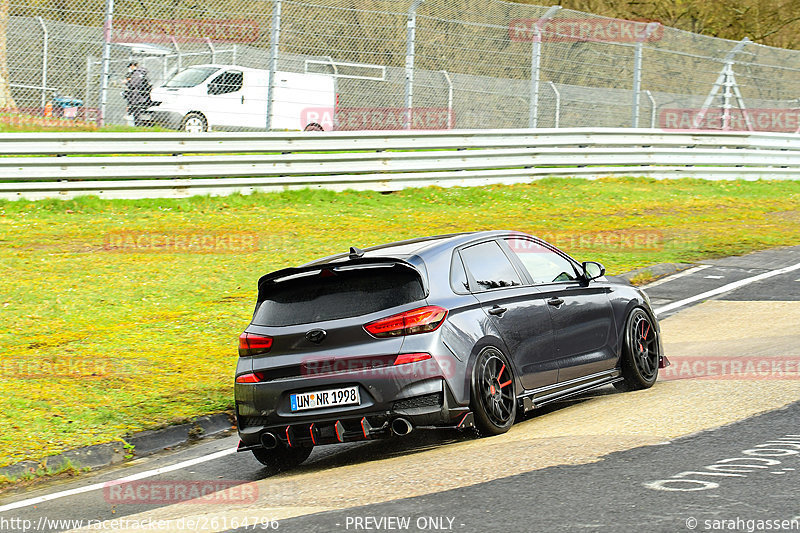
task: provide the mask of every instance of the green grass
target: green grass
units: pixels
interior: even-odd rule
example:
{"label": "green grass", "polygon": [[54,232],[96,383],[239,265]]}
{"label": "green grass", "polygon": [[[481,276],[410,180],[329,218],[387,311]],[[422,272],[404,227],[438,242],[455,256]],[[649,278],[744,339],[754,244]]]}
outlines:
{"label": "green grass", "polygon": [[[115,440],[129,432],[179,421],[189,417],[232,408],[232,380],[236,358],[236,338],[251,318],[257,277],[269,271],[347,249],[423,235],[498,228],[512,229],[549,236],[580,260],[600,260],[612,274],[658,263],[731,255],[774,246],[800,244],[800,182],[711,182],[692,180],[658,181],[632,178],[607,180],[551,179],[515,186],[411,189],[396,193],[302,191],[217,198],[200,197],[177,200],[103,201],[96,199],[0,202],[0,265],[5,275],[0,290],[0,374],[0,465],[39,458],[70,448]],[[188,242],[199,235],[220,238],[235,250],[216,249],[208,253],[148,247],[135,249],[133,236],[175,235]],[[647,236],[645,247],[630,239],[618,241],[617,236]]]}

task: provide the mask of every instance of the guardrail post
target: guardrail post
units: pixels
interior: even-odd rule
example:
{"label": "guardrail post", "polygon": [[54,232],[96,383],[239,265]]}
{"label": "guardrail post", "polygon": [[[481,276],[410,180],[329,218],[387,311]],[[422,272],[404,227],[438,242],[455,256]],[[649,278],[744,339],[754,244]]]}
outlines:
{"label": "guardrail post", "polygon": [[633,91],[632,114],[632,128],[639,128],[641,83],[642,73],[643,42],[647,40],[653,31],[657,29],[660,24],[656,22],[652,22],[647,24],[644,34],[638,38],[635,44],[634,55],[633,78]]}
{"label": "guardrail post", "polygon": [[114,0],[106,0],[105,14],[104,35],[102,57],[102,76],[101,81],[100,108],[98,119],[98,125],[102,127],[105,123],[110,73],[110,51],[112,32]]}
{"label": "guardrail post", "polygon": [[274,97],[275,81],[278,64],[279,47],[279,43],[281,23],[281,14],[282,4],[281,0],[275,0],[273,12],[270,42],[270,51],[269,74],[267,93],[266,126],[267,131],[272,130],[272,117],[274,106]]}
{"label": "guardrail post", "polygon": [[411,129],[412,123],[413,92],[414,74],[416,26],[416,14],[417,10],[424,0],[414,0],[409,8],[407,18],[407,45],[405,67],[405,82],[404,105],[405,120],[404,129]]}
{"label": "guardrail post", "polygon": [[542,26],[560,10],[562,6],[554,5],[549,8],[542,17],[537,20],[533,28],[534,33],[533,38],[531,56],[531,75],[529,113],[529,128],[536,128],[538,121],[538,105],[540,74],[541,48]]}

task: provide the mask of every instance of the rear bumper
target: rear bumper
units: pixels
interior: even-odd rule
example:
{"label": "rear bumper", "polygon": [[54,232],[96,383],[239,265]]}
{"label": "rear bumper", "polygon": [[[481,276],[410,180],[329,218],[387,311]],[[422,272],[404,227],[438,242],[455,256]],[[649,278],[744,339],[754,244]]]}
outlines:
{"label": "rear bumper", "polygon": [[[405,419],[415,428],[471,427],[471,420],[464,419],[469,412],[468,407],[457,405],[444,379],[426,379],[411,385],[410,390],[419,394],[407,395],[395,400],[376,402],[376,395],[371,393],[369,385],[359,384],[363,405],[298,413],[287,413],[281,409],[281,399],[288,398],[288,391],[282,393],[272,413],[263,414],[241,400],[237,393],[237,418],[239,435],[241,440],[240,451],[262,446],[262,436],[267,433],[274,435],[277,440],[287,446],[309,446],[378,439],[392,436],[391,423],[397,419]],[[247,385],[256,390],[266,384]],[[243,385],[237,384],[237,392],[242,392]],[[252,390],[255,395],[262,391]]]}

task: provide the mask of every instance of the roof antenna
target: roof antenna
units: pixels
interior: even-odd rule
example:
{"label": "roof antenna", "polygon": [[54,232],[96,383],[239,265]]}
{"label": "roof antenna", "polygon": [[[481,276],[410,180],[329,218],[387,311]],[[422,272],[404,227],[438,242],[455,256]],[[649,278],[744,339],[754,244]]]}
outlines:
{"label": "roof antenna", "polygon": [[365,252],[362,250],[358,248],[354,247],[350,247],[349,258],[350,259],[356,259],[361,258],[363,257]]}

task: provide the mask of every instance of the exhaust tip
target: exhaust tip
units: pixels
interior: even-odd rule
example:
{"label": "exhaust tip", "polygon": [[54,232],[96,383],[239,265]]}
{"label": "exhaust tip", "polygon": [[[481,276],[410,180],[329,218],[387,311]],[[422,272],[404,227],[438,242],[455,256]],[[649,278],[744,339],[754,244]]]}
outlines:
{"label": "exhaust tip", "polygon": [[408,435],[413,430],[413,426],[407,419],[403,418],[397,418],[392,421],[391,425],[391,429],[394,434],[400,436]]}
{"label": "exhaust tip", "polygon": [[274,449],[278,443],[277,438],[274,434],[269,432],[264,432],[261,436],[260,440],[262,445],[266,449]]}

